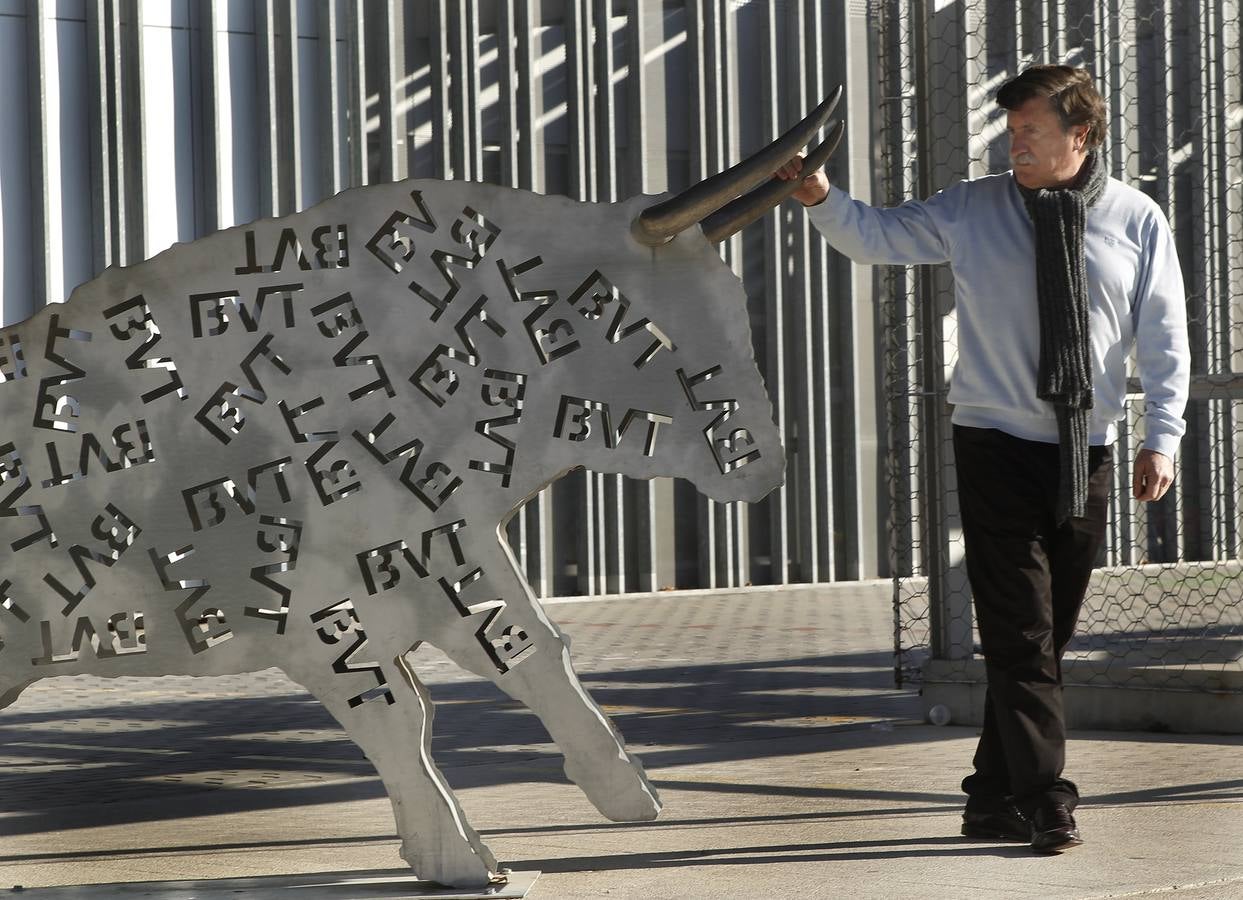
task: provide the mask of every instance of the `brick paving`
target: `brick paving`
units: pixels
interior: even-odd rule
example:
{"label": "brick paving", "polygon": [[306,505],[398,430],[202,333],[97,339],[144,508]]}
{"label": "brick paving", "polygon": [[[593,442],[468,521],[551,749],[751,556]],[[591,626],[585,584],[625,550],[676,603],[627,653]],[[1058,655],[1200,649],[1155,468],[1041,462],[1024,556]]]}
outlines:
{"label": "brick paving", "polygon": [[[922,725],[918,697],[893,687],[889,588],[884,583],[548,603],[549,614],[569,634],[579,675],[644,761],[666,805],[658,822],[639,825],[607,823],[561,773],[559,756],[533,715],[426,647],[414,659],[438,706],[433,753],[491,848],[516,869],[543,871],[528,897],[929,897],[1125,897],[1155,891],[1186,897],[1243,897],[1243,781],[1235,777],[1243,738],[1105,734],[1076,735],[1071,748],[1071,772],[1090,793],[1080,816],[1089,844],[1055,861],[1033,857],[1019,847],[975,844],[957,836],[958,782],[970,760],[972,729]],[[276,670],[221,678],[58,679],[37,683],[0,715],[0,888],[199,879],[249,878],[245,894],[311,899],[303,874],[341,872],[391,878],[403,876],[388,803],[369,763],[315,701]],[[30,890],[30,897],[89,896]],[[88,895],[119,894],[115,886]]]}

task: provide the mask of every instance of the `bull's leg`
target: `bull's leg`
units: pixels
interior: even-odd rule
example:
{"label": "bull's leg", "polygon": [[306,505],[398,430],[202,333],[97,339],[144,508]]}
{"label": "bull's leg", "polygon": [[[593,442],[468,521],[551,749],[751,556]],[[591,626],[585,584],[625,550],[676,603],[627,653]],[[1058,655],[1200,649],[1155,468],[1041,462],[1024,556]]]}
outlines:
{"label": "bull's leg", "polygon": [[[487,634],[497,643],[489,652],[476,637],[471,652],[454,660],[490,680],[537,715],[565,756],[565,773],[606,817],[619,821],[652,820],[659,814],[661,806],[656,790],[649,782],[640,761],[626,750],[622,737],[580,682],[573,667],[565,639],[538,604],[507,547],[498,543],[487,548],[472,546],[486,561],[482,562],[490,587],[507,604],[495,619],[497,627]],[[512,653],[520,653],[524,645],[533,648],[514,662],[506,658]],[[476,628],[487,612],[464,620]]]}
{"label": "bull's leg", "polygon": [[[491,673],[494,681],[509,695],[529,707],[540,719],[564,755],[564,770],[568,778],[578,785],[602,814],[615,821],[644,821],[656,819],[662,807],[656,789],[649,781],[640,760],[628,751],[619,732],[582,685],[572,665],[567,647],[556,628],[540,625],[531,637],[542,646],[526,660],[504,674]],[[525,620],[534,623],[535,617]]]}
{"label": "bull's leg", "polygon": [[[485,885],[497,869],[496,860],[468,823],[452,791],[431,757],[433,706],[428,691],[409,668],[402,655],[382,652],[383,641],[377,641],[377,656],[369,658],[395,661],[382,666],[391,703],[379,687],[365,695],[359,695],[361,675],[337,674],[320,660],[299,660],[284,667],[288,675],[301,683],[324,704],[376,767],[392,803],[403,857],[421,879],[462,887]],[[371,697],[359,703],[360,696]]]}

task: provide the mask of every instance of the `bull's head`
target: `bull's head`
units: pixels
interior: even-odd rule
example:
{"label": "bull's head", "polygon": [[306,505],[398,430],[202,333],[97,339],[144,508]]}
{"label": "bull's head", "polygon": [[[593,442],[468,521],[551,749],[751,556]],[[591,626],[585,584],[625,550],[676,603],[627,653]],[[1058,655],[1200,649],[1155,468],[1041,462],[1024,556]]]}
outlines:
{"label": "bull's head", "polygon": [[[427,211],[438,204],[444,216],[459,215],[450,231],[477,272],[465,297],[488,296],[487,309],[458,305],[452,333],[481,339],[418,365],[414,382],[449,407],[448,392],[463,388],[468,400],[453,431],[465,439],[447,453],[460,460],[480,451],[477,435],[487,419],[500,422],[492,432],[515,443],[495,465],[474,457],[470,466],[514,475],[501,480],[515,503],[566,470],[580,466],[639,477],[684,476],[713,499],[757,501],[781,483],[785,462],[767,394],[754,361],[743,285],[712,249],[796,190],[798,183],[773,180],[771,173],[798,152],[827,120],[841,95],[840,87],[813,113],[772,144],[731,169],[654,205],[644,196],[617,204],[587,204],[482,186],[444,186],[447,193],[470,192],[470,202],[429,199],[443,188],[420,182],[415,192]],[[420,251],[424,237],[404,227],[419,217],[404,213],[387,221],[367,245],[381,260],[429,258],[445,250]],[[835,149],[843,129],[839,123],[805,161],[810,171],[820,167]],[[524,446],[537,449],[537,468],[520,477]],[[432,292],[416,276],[411,288],[440,311]],[[508,386],[481,373],[502,369]]]}

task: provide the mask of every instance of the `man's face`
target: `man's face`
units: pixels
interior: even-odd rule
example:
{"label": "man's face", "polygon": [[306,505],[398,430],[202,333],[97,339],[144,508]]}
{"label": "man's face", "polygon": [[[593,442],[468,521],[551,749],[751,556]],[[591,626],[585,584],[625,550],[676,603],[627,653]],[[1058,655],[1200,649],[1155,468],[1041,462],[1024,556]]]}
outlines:
{"label": "man's face", "polygon": [[1064,187],[1073,182],[1086,157],[1085,141],[1088,125],[1073,126],[1068,130],[1064,130],[1060,119],[1050,100],[1045,97],[1033,97],[1017,108],[1007,111],[1007,129],[1010,139],[1010,156],[1016,178],[1021,185],[1030,189]]}

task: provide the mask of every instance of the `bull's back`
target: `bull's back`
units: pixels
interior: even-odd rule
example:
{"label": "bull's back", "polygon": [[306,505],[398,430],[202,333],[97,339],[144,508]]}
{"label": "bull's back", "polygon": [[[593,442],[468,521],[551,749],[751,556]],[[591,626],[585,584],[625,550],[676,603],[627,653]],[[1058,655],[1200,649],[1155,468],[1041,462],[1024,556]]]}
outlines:
{"label": "bull's back", "polygon": [[[419,182],[357,189],[297,215],[236,228],[170,249],[139,266],[107,270],[70,299],[2,332],[0,481],[0,672],[35,675],[234,672],[267,667],[286,654],[319,651],[324,627],[350,610],[364,610],[374,632],[452,617],[432,569],[470,567],[453,541],[492,540],[503,515],[562,471],[581,464],[639,475],[657,474],[641,437],[703,428],[687,414],[675,370],[706,370],[716,357],[684,360],[687,345],[720,343],[704,330],[705,306],[738,284],[706,245],[681,242],[658,257],[625,238],[636,204],[591,205],[482,185]],[[378,561],[395,555],[424,606],[411,609],[411,590],[389,600]],[[660,308],[651,305],[678,272],[682,294]],[[746,317],[740,317],[727,343],[747,344]]]}

